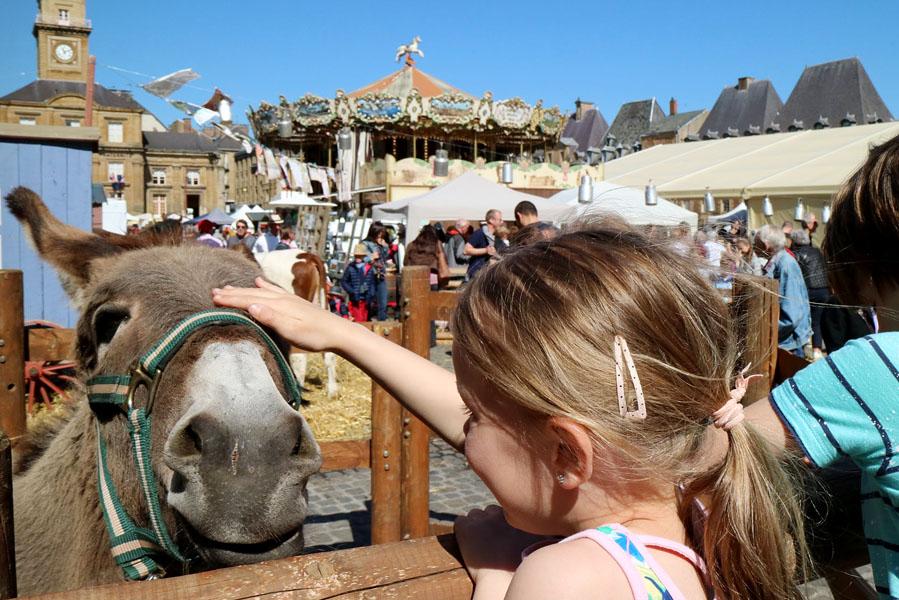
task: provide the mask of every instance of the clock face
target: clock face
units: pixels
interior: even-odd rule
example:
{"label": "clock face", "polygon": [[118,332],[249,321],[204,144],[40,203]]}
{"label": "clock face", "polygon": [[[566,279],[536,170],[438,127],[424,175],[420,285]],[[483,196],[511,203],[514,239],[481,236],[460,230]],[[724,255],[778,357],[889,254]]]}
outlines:
{"label": "clock face", "polygon": [[56,46],[54,52],[57,59],[63,62],[67,62],[71,60],[74,56],[74,51],[72,47],[68,44],[61,43]]}

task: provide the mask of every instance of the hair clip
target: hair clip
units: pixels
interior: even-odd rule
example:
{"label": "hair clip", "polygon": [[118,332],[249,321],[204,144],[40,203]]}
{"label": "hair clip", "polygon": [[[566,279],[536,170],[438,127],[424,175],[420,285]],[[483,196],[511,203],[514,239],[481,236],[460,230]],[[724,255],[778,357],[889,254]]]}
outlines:
{"label": "hair clip", "polygon": [[[621,417],[634,421],[643,421],[646,417],[645,401],[639,378],[626,341],[622,336],[616,335],[614,339],[614,352],[616,367],[616,382],[619,410]],[[628,406],[625,394],[624,377],[624,367],[625,363],[632,382],[636,396],[637,408],[633,411],[628,411]]]}

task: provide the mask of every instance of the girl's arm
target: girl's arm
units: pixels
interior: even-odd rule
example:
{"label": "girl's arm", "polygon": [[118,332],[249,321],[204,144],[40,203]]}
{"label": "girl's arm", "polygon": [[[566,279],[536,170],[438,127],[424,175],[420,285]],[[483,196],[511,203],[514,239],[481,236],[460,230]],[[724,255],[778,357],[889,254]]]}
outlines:
{"label": "girl's arm", "polygon": [[213,299],[217,305],[246,310],[259,322],[272,328],[294,345],[310,351],[332,351],[342,356],[360,368],[455,448],[461,451],[464,444],[463,426],[467,418],[463,402],[457,390],[455,376],[448,371],[398,345],[368,330],[320,308],[257,277],[256,288],[229,288],[213,290]]}

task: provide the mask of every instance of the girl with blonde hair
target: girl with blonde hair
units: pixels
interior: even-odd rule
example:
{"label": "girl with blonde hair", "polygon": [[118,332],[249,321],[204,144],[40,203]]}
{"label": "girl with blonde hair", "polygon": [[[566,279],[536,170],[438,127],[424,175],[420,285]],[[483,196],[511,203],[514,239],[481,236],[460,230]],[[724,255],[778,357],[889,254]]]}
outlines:
{"label": "girl with blonde hair", "polygon": [[[764,441],[742,419],[741,399],[747,380],[737,369],[737,347],[726,305],[689,261],[663,246],[616,226],[569,232],[553,240],[512,249],[502,260],[485,268],[462,293],[452,319],[454,375],[396,345],[258,279],[258,288],[214,290],[216,304],[244,309],[296,345],[313,351],[334,350],[365,370],[465,456],[501,504],[457,520],[456,533],[468,570],[475,582],[475,598],[727,598],[734,599],[801,598],[794,582],[804,574],[805,552],[801,510],[791,481]],[[531,534],[563,539],[521,552],[535,540]]]}

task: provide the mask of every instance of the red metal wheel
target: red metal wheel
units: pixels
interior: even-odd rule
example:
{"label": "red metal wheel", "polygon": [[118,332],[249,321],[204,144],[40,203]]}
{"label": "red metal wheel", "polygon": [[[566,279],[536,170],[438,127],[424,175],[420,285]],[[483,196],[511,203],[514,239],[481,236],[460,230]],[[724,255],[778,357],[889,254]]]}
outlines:
{"label": "red metal wheel", "polygon": [[[70,382],[74,382],[74,371],[75,363],[71,361],[26,361],[24,368],[24,378],[27,385],[27,414],[31,417],[34,413],[34,403],[39,394],[46,409],[50,410],[52,406],[48,391],[56,393],[66,402],[70,402],[71,398],[64,390]],[[60,328],[60,325],[48,321],[35,320],[24,323],[26,331],[31,328]]]}

